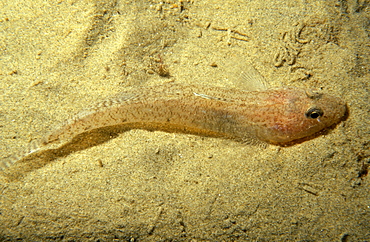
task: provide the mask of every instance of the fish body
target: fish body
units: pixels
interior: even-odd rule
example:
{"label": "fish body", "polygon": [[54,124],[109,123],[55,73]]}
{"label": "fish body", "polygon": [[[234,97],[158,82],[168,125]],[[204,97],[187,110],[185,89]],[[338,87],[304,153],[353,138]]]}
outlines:
{"label": "fish body", "polygon": [[18,161],[33,155],[54,149],[61,149],[61,153],[67,153],[63,148],[75,138],[86,133],[116,127],[120,130],[141,129],[194,134],[209,137],[220,137],[250,143],[270,144],[285,146],[313,135],[341,121],[346,113],[346,104],[340,99],[330,95],[297,88],[287,88],[269,89],[261,91],[244,91],[238,89],[178,84],[170,82],[161,85],[135,88],[123,93],[114,98],[107,100],[79,113],[54,130],[37,144],[25,152],[17,155],[12,159],[0,162],[0,169],[3,169]]}
{"label": "fish body", "polygon": [[227,88],[186,85],[169,83],[158,86],[137,88],[130,92],[121,94],[121,97],[104,102],[89,111],[81,113],[53,132],[43,141],[43,145],[59,141],[67,141],[81,133],[107,126],[121,125],[129,127],[153,130],[161,130],[169,132],[181,132],[192,133],[205,136],[213,136],[234,139],[238,141],[256,140],[277,145],[283,145],[312,135],[332,125],[340,122],[346,111],[346,104],[337,97],[298,88],[290,88],[270,89],[262,91],[245,91]]}

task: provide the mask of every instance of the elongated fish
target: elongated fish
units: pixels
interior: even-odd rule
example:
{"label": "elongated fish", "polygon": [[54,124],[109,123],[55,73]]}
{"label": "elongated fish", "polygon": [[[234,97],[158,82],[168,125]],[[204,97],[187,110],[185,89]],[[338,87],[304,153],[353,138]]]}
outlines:
{"label": "elongated fish", "polygon": [[171,82],[155,86],[135,88],[128,92],[123,93],[116,98],[108,100],[78,114],[53,131],[47,136],[34,148],[20,155],[12,160],[3,161],[0,165],[1,169],[7,167],[18,160],[22,159],[33,153],[61,147],[67,144],[79,135],[101,129],[117,126],[124,130],[135,129],[160,130],[170,132],[190,133],[204,136],[219,137],[245,142],[255,142],[285,146],[318,133],[324,129],[340,122],[346,114],[346,105],[341,99],[327,94],[296,88],[289,88],[269,89],[261,91],[244,91],[236,89],[178,84]]}

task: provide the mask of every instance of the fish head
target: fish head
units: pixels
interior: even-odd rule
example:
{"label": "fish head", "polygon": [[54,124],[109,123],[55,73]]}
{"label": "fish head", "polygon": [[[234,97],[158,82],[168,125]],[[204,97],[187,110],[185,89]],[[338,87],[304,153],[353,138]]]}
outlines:
{"label": "fish head", "polygon": [[270,126],[270,138],[268,142],[285,146],[286,145],[297,143],[302,140],[307,140],[319,133],[330,128],[344,120],[347,115],[348,110],[345,102],[339,98],[328,94],[310,90],[287,88],[284,90],[284,94],[280,95],[280,100],[276,100],[277,108],[281,109],[280,116],[274,120],[274,124]]}

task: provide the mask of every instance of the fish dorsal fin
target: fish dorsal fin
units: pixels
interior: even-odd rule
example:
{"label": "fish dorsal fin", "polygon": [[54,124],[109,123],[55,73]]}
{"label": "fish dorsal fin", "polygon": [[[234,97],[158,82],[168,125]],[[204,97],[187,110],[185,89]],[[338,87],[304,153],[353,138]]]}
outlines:
{"label": "fish dorsal fin", "polygon": [[229,80],[238,88],[247,91],[262,91],[268,89],[268,85],[265,79],[255,68],[250,61],[243,59],[244,58],[233,56],[235,57],[228,57],[223,61],[224,69]]}
{"label": "fish dorsal fin", "polygon": [[248,65],[247,67],[242,70],[241,71],[239,75],[239,82],[245,83],[244,84],[239,86],[244,90],[251,91],[262,91],[267,89],[267,83],[265,79],[252,65]]}

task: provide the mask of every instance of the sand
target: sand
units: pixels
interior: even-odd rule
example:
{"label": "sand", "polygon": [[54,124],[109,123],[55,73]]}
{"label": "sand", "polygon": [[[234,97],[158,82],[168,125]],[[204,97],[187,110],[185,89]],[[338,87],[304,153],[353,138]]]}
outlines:
{"label": "sand", "polygon": [[247,88],[248,84],[238,78],[242,65],[253,65],[266,79],[270,87],[289,86],[318,89],[339,97],[348,103],[349,117],[324,135],[289,147],[269,146],[265,148],[217,138],[137,130],[112,135],[106,142],[70,154],[26,171],[20,169],[17,177],[11,179],[5,174],[0,175],[0,241],[292,241],[370,241],[369,128],[369,66],[369,22],[370,6],[368,1],[277,1],[221,1],[171,0],[163,2],[151,0],[125,1],[6,1],[0,2],[0,101],[0,158],[5,158],[27,148],[32,141],[41,138],[74,114],[94,104],[135,86],[172,81],[195,84]]}

